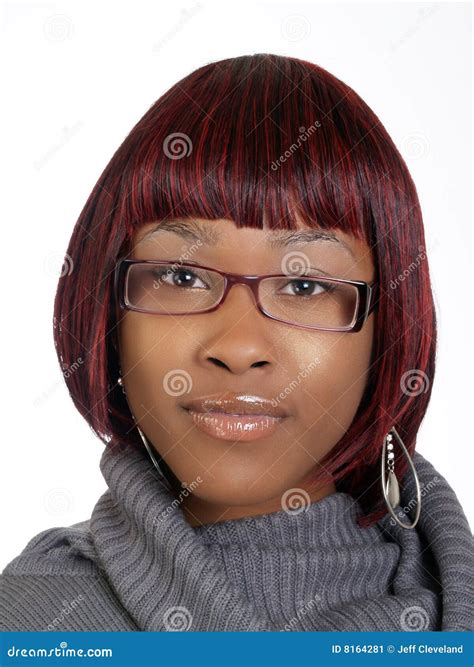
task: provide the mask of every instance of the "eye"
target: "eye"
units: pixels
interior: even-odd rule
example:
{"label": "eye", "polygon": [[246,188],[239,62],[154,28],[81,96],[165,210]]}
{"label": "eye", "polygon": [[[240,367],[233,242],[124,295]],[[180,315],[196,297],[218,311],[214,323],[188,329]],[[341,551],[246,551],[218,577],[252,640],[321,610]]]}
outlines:
{"label": "eye", "polygon": [[329,282],[323,282],[306,278],[297,278],[299,279],[290,280],[284,288],[289,288],[291,292],[280,292],[284,294],[289,294],[293,296],[317,296],[324,293],[328,293],[334,291],[336,288],[336,284]]}
{"label": "eye", "polygon": [[158,269],[153,269],[152,273],[154,278],[158,284],[176,287],[207,289],[208,287],[200,277],[194,272],[187,268],[173,269],[171,266]]}

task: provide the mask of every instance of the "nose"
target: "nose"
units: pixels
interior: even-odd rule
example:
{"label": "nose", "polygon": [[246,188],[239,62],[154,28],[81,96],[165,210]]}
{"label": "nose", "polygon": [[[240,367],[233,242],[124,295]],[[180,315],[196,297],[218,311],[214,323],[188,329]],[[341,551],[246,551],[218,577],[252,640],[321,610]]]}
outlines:
{"label": "nose", "polygon": [[209,335],[204,341],[199,351],[200,363],[205,366],[217,366],[237,375],[241,375],[251,368],[270,367],[274,365],[276,360],[271,351],[273,347],[268,328],[272,326],[272,321],[259,312],[252,293],[249,287],[245,285],[234,285],[230,290],[224,303],[214,312],[203,315],[207,320]]}

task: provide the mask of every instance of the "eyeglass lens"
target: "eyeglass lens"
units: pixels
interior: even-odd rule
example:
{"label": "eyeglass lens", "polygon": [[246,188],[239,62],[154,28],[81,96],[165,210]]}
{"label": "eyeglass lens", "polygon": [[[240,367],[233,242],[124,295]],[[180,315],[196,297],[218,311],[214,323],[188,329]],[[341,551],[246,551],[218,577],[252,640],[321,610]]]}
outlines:
{"label": "eyeglass lens", "polygon": [[[129,264],[125,286],[125,300],[128,305],[147,312],[159,314],[183,314],[204,311],[216,305],[222,297],[225,286],[224,277],[213,271],[183,264],[138,264]],[[330,279],[300,275],[289,275],[281,277],[262,279],[259,288],[259,300],[264,310],[273,317],[301,325],[339,328],[350,326],[354,321],[357,312],[358,300],[358,289],[353,285],[334,281]]]}

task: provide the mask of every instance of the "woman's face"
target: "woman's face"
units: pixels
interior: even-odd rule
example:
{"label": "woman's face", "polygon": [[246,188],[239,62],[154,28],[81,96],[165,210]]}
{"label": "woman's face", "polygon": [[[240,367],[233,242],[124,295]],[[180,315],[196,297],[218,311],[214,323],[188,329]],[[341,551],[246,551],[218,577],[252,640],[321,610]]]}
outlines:
{"label": "woman's face", "polygon": [[[161,315],[124,311],[118,328],[122,374],[128,402],[136,420],[152,445],[180,480],[188,485],[199,479],[193,487],[193,495],[202,502],[219,506],[257,506],[282,495],[287,489],[299,487],[303,479],[312,473],[324,455],[334,447],[350,426],[364,391],[371,354],[373,334],[373,313],[358,333],[327,332],[299,328],[267,318],[257,310],[250,288],[242,284],[233,286],[222,306],[213,312],[189,315]],[[304,241],[283,246],[271,242],[282,232],[248,228],[238,229],[231,220],[177,220],[167,224],[150,223],[138,229],[131,259],[186,260],[234,273],[253,275],[287,272],[281,269],[298,261],[335,277],[371,282],[375,277],[370,249],[366,244],[338,231],[331,233],[336,239]],[[273,430],[255,440],[223,439],[199,428],[185,405],[195,399],[221,396],[229,392],[262,397],[285,412],[286,417],[275,421]],[[196,226],[203,232],[198,240],[194,236]],[[310,229],[300,224],[300,230]]]}

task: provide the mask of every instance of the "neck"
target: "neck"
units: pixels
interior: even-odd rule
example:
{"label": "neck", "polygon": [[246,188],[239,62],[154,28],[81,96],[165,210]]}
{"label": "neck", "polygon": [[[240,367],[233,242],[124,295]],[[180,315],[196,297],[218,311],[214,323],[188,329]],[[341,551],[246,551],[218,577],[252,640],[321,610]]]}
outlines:
{"label": "neck", "polygon": [[[282,511],[282,493],[260,504],[232,506],[224,504],[208,502],[190,493],[182,502],[181,508],[188,523],[192,526],[200,526],[235,519]],[[309,497],[311,504],[337,491],[333,482],[315,488],[314,484],[298,484],[295,488],[305,491],[305,501]]]}

